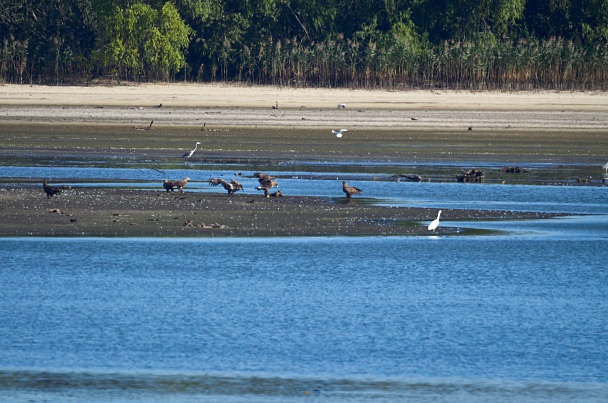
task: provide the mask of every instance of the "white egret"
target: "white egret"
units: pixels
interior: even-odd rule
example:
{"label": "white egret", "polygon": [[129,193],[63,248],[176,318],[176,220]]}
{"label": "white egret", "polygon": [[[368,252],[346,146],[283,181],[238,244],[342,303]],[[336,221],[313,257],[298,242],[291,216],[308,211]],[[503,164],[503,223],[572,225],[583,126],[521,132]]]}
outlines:
{"label": "white egret", "polygon": [[202,143],[198,142],[196,142],[195,147],[194,149],[184,154],[182,157],[187,159],[191,157],[197,149],[197,146]]}
{"label": "white egret", "polygon": [[343,136],[343,132],[349,131],[346,129],[341,129],[338,131],[336,131],[332,129],[332,132],[337,138],[341,138]]}
{"label": "white egret", "polygon": [[608,162],[606,163],[602,166],[606,173],[608,173]]}
{"label": "white egret", "polygon": [[432,230],[434,233],[440,222],[440,216],[442,212],[442,210],[439,210],[438,214],[436,219],[431,222],[428,227],[428,230]]}

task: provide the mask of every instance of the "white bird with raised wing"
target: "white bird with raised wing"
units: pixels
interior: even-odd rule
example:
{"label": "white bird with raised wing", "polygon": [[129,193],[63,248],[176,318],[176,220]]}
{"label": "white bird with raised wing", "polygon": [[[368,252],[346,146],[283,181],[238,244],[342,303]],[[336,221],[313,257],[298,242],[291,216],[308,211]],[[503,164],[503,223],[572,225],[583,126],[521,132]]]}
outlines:
{"label": "white bird with raised wing", "polygon": [[442,210],[439,210],[438,214],[436,219],[431,222],[428,227],[428,230],[432,230],[434,233],[440,222],[440,216],[442,212]]}
{"label": "white bird with raised wing", "polygon": [[346,129],[341,129],[338,131],[336,131],[332,129],[332,133],[338,138],[342,138],[344,132],[349,131]]}

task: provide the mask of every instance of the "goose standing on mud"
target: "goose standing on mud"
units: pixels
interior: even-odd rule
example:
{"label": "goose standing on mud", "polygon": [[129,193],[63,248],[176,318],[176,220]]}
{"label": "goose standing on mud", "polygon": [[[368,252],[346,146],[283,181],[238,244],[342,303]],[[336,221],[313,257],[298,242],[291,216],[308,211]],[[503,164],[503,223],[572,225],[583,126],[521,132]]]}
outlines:
{"label": "goose standing on mud", "polygon": [[428,227],[428,230],[433,230],[431,231],[435,232],[437,227],[438,227],[440,220],[440,216],[442,212],[442,210],[439,210],[438,214],[436,219],[431,222]]}
{"label": "goose standing on mud", "polygon": [[352,198],[353,193],[354,194],[358,194],[362,193],[362,190],[352,186],[347,185],[347,181],[343,181],[343,190],[346,195],[347,198]]}
{"label": "goose standing on mud", "polygon": [[202,143],[198,142],[196,142],[195,144],[195,148],[192,150],[186,153],[182,156],[183,158],[188,159],[192,156],[197,149],[197,146]]}

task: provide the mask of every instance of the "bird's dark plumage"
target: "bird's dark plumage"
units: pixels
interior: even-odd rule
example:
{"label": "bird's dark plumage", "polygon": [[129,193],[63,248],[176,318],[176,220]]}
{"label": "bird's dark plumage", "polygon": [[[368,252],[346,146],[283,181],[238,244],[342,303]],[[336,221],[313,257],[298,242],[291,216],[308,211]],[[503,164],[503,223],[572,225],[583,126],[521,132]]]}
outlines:
{"label": "bird's dark plumage", "polygon": [[259,181],[260,185],[258,188],[258,190],[260,190],[264,188],[268,188],[269,189],[273,187],[278,187],[278,182],[271,180],[273,179],[268,178]]}
{"label": "bird's dark plumage", "polygon": [[225,190],[227,190],[228,194],[233,194],[240,190],[242,191],[243,189],[242,185],[234,179],[232,179],[230,183],[220,178],[213,178],[208,181],[210,185],[215,186],[221,185],[223,186]]}
{"label": "bird's dark plumage", "polygon": [[362,193],[362,190],[352,186],[348,186],[346,182],[344,180],[343,183],[343,190],[346,195],[346,197],[351,198],[353,194],[358,194]]}
{"label": "bird's dark plumage", "polygon": [[43,189],[45,192],[47,196],[47,198],[53,197],[54,195],[59,194],[61,193],[61,189],[55,187],[48,184],[47,179],[43,180]]}
{"label": "bird's dark plumage", "polygon": [[270,178],[260,179],[260,186],[256,187],[256,190],[263,190],[266,198],[271,196],[270,192],[269,192],[272,187],[278,187],[278,182],[274,181],[273,182]]}
{"label": "bird's dark plumage", "polygon": [[275,179],[275,177],[273,177],[265,173],[259,172],[257,172],[252,175],[257,178],[259,178],[258,179],[260,183],[264,180],[268,179],[271,180]]}
{"label": "bird's dark plumage", "polygon": [[173,182],[168,180],[164,180],[163,185],[167,192],[173,191],[174,187],[173,186]]}
{"label": "bird's dark plumage", "polygon": [[168,180],[164,180],[163,185],[167,192],[172,192],[177,188],[179,192],[179,193],[183,193],[183,187],[185,187],[187,183],[190,178],[187,177],[181,180],[170,181]]}

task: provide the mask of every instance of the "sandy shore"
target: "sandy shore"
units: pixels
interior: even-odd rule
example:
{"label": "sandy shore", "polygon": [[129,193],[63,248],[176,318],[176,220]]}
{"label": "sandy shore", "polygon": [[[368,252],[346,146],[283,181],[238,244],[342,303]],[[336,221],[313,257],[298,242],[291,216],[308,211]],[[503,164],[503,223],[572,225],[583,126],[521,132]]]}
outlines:
{"label": "sandy shore", "polygon": [[389,129],[393,128],[410,130],[446,128],[525,129],[579,129],[608,130],[608,93],[590,92],[525,92],[509,93],[495,92],[350,90],[338,89],[300,89],[230,85],[141,84],[110,87],[63,87],[0,85],[0,122],[24,122],[104,124],[124,124],[143,125],[153,120],[158,125],[179,125],[219,127],[253,127],[323,128],[334,127]]}
{"label": "sandy shore", "polygon": [[271,108],[277,101],[281,109],[315,108],[336,108],[339,103],[345,103],[348,109],[381,109],[398,110],[402,109],[457,110],[499,110],[554,111],[571,110],[608,112],[608,93],[598,92],[481,92],[422,90],[410,91],[326,89],[302,89],[219,84],[141,84],[114,86],[52,86],[0,85],[0,105],[25,106],[47,105],[64,106],[119,106],[150,107],[161,104],[171,107],[214,107]]}

